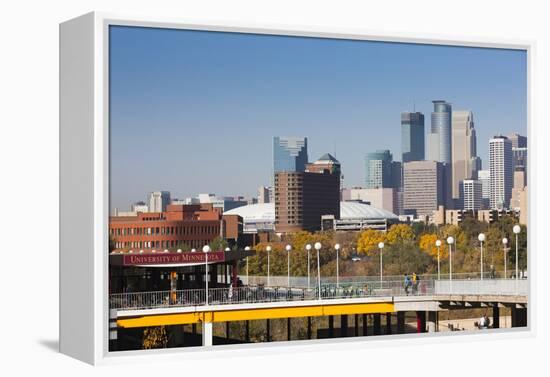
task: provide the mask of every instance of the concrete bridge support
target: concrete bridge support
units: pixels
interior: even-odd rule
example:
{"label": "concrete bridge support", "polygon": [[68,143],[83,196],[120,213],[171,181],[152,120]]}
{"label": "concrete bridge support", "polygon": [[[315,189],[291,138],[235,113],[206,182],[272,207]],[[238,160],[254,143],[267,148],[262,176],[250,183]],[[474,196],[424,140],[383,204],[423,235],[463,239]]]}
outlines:
{"label": "concrete bridge support", "polygon": [[405,332],[405,316],[406,312],[404,311],[398,311],[397,314],[397,333],[400,334],[404,334]]}
{"label": "concrete bridge support", "polygon": [[363,336],[367,336],[368,334],[368,325],[367,316],[366,314],[362,314],[363,333]]}
{"label": "concrete bridge support", "polygon": [[328,320],[329,322],[329,337],[332,338],[334,337],[334,318],[333,316],[329,316]]}
{"label": "concrete bridge support", "polygon": [[373,314],[373,334],[376,335],[380,335],[381,333],[381,314],[377,313],[375,314]]}
{"label": "concrete bridge support", "polygon": [[417,333],[422,333],[426,332],[426,312],[424,311],[416,311],[417,329]]}
{"label": "concrete bridge support", "polygon": [[520,307],[514,306],[516,307],[512,307],[511,311],[512,323],[512,327],[526,327],[527,325],[527,309],[524,307]]}
{"label": "concrete bridge support", "polygon": [[386,334],[392,334],[392,318],[391,313],[386,313]]}
{"label": "concrete bridge support", "polygon": [[202,325],[202,345],[205,346],[212,346],[213,344],[213,323],[211,322],[203,322]]}
{"label": "concrete bridge support", "polygon": [[439,331],[438,326],[438,312],[436,311],[428,311],[427,331],[430,332],[435,332]]}
{"label": "concrete bridge support", "polygon": [[493,318],[492,322],[493,324],[493,328],[499,328],[500,326],[500,321],[499,308],[498,303],[494,303],[493,308]]}
{"label": "concrete bridge support", "polygon": [[345,337],[349,336],[348,335],[348,316],[346,315],[341,315],[340,320],[340,336]]}

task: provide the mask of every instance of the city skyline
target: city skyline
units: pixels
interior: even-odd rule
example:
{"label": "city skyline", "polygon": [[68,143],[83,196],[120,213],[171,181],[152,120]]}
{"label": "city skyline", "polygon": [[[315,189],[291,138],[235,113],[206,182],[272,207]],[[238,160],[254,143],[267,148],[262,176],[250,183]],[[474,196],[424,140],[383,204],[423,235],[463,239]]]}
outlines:
{"label": "city skyline", "polygon": [[[526,68],[525,51],[520,51],[327,39],[116,27],[111,32],[111,207],[128,208],[132,202],[145,199],[148,192],[168,189],[174,197],[194,196],[201,192],[211,192],[221,195],[255,196],[258,186],[271,184],[273,137],[279,135],[307,137],[310,141],[309,156],[314,160],[328,151],[341,161],[345,187],[364,185],[364,154],[382,149],[389,149],[396,160],[401,160],[401,112],[421,111],[429,122],[433,99],[441,98],[453,104],[453,110],[469,110],[475,114],[479,154],[487,170],[489,139],[495,135],[516,132],[526,135]],[[401,55],[407,56],[406,63],[399,59]],[[405,94],[402,88],[413,88]],[[446,80],[438,80],[444,72]]]}

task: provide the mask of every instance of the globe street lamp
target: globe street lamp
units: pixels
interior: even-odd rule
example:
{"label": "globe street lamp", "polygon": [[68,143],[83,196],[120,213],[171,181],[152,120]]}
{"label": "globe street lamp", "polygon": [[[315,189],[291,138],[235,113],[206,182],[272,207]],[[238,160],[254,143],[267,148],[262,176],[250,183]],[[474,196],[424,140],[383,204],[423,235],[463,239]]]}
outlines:
{"label": "globe street lamp", "polygon": [[320,272],[320,261],[319,252],[322,246],[323,245],[319,242],[316,242],[314,245],[315,250],[316,248],[317,254],[317,265],[318,285],[318,297],[320,301],[321,299],[321,291]]}
{"label": "globe street lamp", "polygon": [[290,252],[292,248],[291,245],[287,244],[285,248],[287,252],[287,287],[290,287]]}
{"label": "globe street lamp", "polygon": [[267,246],[266,248],[267,256],[267,286],[270,286],[270,258],[271,246]]}
{"label": "globe street lamp", "polygon": [[480,270],[481,276],[480,280],[483,280],[483,242],[484,242],[486,238],[484,233],[480,233],[478,236],[478,240],[480,241],[480,249],[481,253],[480,258]]}
{"label": "globe street lamp", "polygon": [[507,238],[503,238],[502,241],[503,245],[504,257],[504,279],[507,279],[507,253],[508,247],[507,249],[508,240]]}
{"label": "globe street lamp", "polygon": [[454,243],[454,239],[451,235],[447,238],[447,242],[449,246],[449,280],[451,283],[452,286],[452,244]]}
{"label": "globe street lamp", "polygon": [[210,251],[210,247],[207,245],[205,245],[202,250],[205,254],[205,305],[208,305],[208,254]]}
{"label": "globe street lamp", "polygon": [[337,289],[339,286],[339,254],[340,244],[337,243],[335,246],[336,254],[336,283]]}
{"label": "globe street lamp", "polygon": [[518,236],[521,231],[521,227],[520,226],[516,224],[513,228],[513,233],[515,234],[516,242],[515,266],[516,273],[515,274],[516,282],[519,277],[518,264]]}
{"label": "globe street lamp", "polygon": [[438,280],[440,280],[440,248],[442,243],[440,239],[436,240],[435,244],[437,248],[437,253],[438,271]]}
{"label": "globe street lamp", "polygon": [[[246,284],[249,285],[249,258],[247,254],[246,259]],[[248,246],[246,246],[244,250],[247,252],[250,251],[250,247]]]}
{"label": "globe street lamp", "polygon": [[226,247],[225,250],[225,252],[229,252],[232,250],[228,247]]}
{"label": "globe street lamp", "polygon": [[305,247],[307,251],[307,281],[308,289],[310,289],[310,252],[312,248],[311,244],[307,244]]}
{"label": "globe street lamp", "polygon": [[383,275],[383,252],[384,244],[383,242],[379,242],[378,245],[379,251],[380,249],[380,281],[382,287]]}

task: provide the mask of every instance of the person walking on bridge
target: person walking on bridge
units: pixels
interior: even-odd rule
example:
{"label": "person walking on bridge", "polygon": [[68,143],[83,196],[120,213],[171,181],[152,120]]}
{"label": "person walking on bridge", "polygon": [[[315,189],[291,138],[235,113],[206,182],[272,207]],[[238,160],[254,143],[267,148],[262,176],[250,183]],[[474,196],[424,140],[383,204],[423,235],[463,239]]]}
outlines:
{"label": "person walking on bridge", "polygon": [[413,295],[415,295],[417,294],[418,286],[418,278],[415,272],[413,272],[412,277],[412,291]]}
{"label": "person walking on bridge", "polygon": [[408,274],[404,274],[404,289],[407,296],[409,295],[409,288],[411,285],[412,284],[411,281],[410,276],[409,278]]}

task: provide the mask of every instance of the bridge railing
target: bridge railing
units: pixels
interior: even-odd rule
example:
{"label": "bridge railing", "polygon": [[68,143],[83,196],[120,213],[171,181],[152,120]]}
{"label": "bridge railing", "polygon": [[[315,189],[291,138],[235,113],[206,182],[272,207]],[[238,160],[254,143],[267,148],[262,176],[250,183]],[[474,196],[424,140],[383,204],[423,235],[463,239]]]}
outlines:
{"label": "bridge railing", "polygon": [[[208,290],[208,305],[255,303],[285,301],[302,301],[319,299],[319,289],[316,287],[312,289],[291,287],[246,286],[234,288],[213,288]],[[320,299],[339,299],[365,297],[398,296],[411,295],[432,295],[434,291],[434,281],[421,281],[416,285],[405,288],[402,281],[370,281],[358,283],[343,283],[339,284],[327,283],[321,285]],[[145,309],[171,307],[197,306],[206,304],[205,298],[206,294],[205,289],[191,289],[187,290],[144,292],[116,293],[110,295],[110,309]]]}
{"label": "bridge railing", "polygon": [[457,280],[453,279],[452,281],[448,280],[443,280],[435,281],[434,294],[481,295],[518,295],[523,296],[528,294],[528,279],[487,279],[481,280],[465,279]]}

